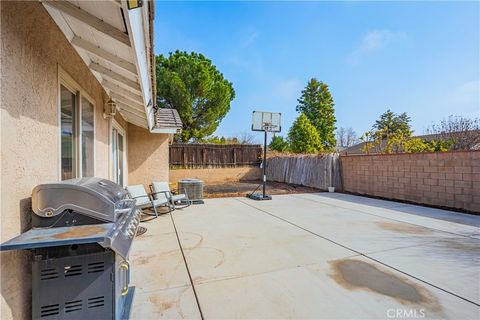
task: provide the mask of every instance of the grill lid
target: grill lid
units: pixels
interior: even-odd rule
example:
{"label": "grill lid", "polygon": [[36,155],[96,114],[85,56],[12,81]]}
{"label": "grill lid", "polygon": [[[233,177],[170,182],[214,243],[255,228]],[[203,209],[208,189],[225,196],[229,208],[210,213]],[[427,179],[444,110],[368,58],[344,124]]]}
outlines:
{"label": "grill lid", "polygon": [[[140,213],[135,207],[135,201],[128,198],[127,193],[118,185],[108,180],[97,178],[82,178],[47,184],[39,185],[32,191],[32,204],[33,210],[38,216],[51,217],[64,213],[49,227],[31,229],[0,245],[0,251],[62,246],[76,244],[97,243],[103,247],[111,249],[126,259],[140,222]],[[95,224],[54,226],[66,214],[71,212],[64,210],[74,210],[73,215],[82,214],[91,216],[97,220]]]}
{"label": "grill lid", "polygon": [[58,215],[66,210],[73,210],[95,218],[110,222],[116,221],[115,210],[127,209],[133,205],[128,198],[128,193],[119,185],[109,180],[93,177],[67,180],[54,183],[42,184],[35,187],[32,192],[32,208],[34,213],[42,217],[53,217]]}

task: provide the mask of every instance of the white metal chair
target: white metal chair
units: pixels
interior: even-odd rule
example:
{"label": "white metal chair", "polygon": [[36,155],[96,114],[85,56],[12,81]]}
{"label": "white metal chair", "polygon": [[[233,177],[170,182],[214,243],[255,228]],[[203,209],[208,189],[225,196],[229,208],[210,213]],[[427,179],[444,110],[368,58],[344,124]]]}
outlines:
{"label": "white metal chair", "polygon": [[181,194],[172,192],[172,191],[169,186],[168,182],[157,182],[153,181],[150,187],[152,194],[157,194],[153,197],[158,197],[162,195],[162,193],[168,194],[169,196],[169,200],[174,211],[177,207],[177,203],[181,203],[179,204],[183,206],[181,208],[190,206],[191,202],[188,198],[188,194],[187,194],[185,189],[184,192],[186,192]]}
{"label": "white metal chair", "polygon": [[153,210],[155,217],[159,217],[158,216],[157,208],[164,206],[168,206],[168,212],[171,212],[172,208],[170,202],[170,196],[169,192],[161,191],[156,192],[148,194],[145,190],[144,186],[140,184],[141,185],[135,185],[127,186],[126,189],[129,194],[131,198],[136,200],[136,207],[141,210],[143,214],[153,215],[149,213],[144,211],[144,209],[148,209]]}

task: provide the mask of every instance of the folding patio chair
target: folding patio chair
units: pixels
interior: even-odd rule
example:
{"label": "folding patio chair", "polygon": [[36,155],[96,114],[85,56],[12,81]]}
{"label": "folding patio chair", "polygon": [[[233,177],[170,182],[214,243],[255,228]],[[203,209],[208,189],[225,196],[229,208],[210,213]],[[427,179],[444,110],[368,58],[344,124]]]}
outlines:
{"label": "folding patio chair", "polygon": [[178,208],[181,208],[190,206],[191,202],[188,198],[188,195],[185,189],[184,192],[186,193],[180,194],[176,193],[170,189],[168,182],[155,182],[154,180],[150,186],[150,188],[153,194],[157,194],[158,197],[160,192],[161,193],[166,192],[169,196],[169,200],[174,211],[177,207],[176,203],[180,203],[181,207]]}
{"label": "folding patio chair", "polygon": [[142,213],[149,215],[153,214],[143,211],[146,209],[153,210],[155,217],[159,217],[158,216],[157,208],[164,206],[168,206],[168,212],[171,212],[172,208],[169,198],[170,198],[170,193],[165,191],[160,191],[153,193],[148,194],[145,190],[144,186],[140,184],[141,185],[135,185],[127,186],[126,189],[129,194],[131,198],[136,200],[136,207],[142,211]]}

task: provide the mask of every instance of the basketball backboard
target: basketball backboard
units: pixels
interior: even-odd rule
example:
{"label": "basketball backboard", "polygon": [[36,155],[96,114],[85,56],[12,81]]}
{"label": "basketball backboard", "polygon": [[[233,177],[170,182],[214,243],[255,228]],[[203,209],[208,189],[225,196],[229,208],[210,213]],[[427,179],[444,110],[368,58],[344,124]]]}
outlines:
{"label": "basketball backboard", "polygon": [[253,111],[252,120],[252,131],[281,132],[281,113],[269,112],[257,111]]}

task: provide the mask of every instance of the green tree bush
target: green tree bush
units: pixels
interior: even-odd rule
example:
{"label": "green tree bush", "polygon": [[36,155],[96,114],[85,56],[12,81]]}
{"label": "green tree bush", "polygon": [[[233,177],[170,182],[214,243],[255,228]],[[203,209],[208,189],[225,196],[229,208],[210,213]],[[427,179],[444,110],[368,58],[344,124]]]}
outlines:
{"label": "green tree bush", "polygon": [[389,109],[384,113],[383,113],[373,126],[372,129],[375,133],[380,135],[381,139],[387,139],[392,135],[396,133],[401,133],[402,135],[411,136],[412,132],[411,130],[410,123],[411,119],[405,112],[401,114],[396,114]]}
{"label": "green tree bush", "polygon": [[448,150],[453,150],[455,145],[455,141],[451,139],[447,140],[443,140],[439,139],[441,140],[433,140],[426,142],[429,146],[429,151],[432,152],[436,151],[441,152],[450,151]]}
{"label": "green tree bush", "polygon": [[160,55],[156,57],[157,100],[159,107],[176,108],[182,120],[183,129],[180,135],[176,136],[177,141],[187,142],[192,139],[199,140],[212,134],[230,109],[230,104],[236,95],[231,83],[224,78],[211,61],[201,54],[176,51],[167,57]]}
{"label": "green tree bush", "polygon": [[272,139],[270,145],[269,143],[269,148],[272,150],[280,152],[287,152],[289,149],[289,145],[288,141],[281,136],[274,136]]}
{"label": "green tree bush", "polygon": [[312,78],[302,92],[301,96],[298,100],[298,104],[296,108],[297,112],[304,113],[311,123],[316,129],[319,135],[323,149],[329,151],[334,149],[336,145],[335,133],[336,127],[335,128],[336,119],[334,113],[334,101],[327,84],[321,82],[314,78]]}
{"label": "green tree bush", "polygon": [[373,149],[377,152],[385,153],[402,152],[404,142],[410,139],[412,132],[410,125],[410,118],[406,113],[396,114],[389,109],[384,113],[382,114],[372,127],[372,131],[367,131],[361,138],[362,141],[366,142],[363,148],[365,151]]}
{"label": "green tree bush", "polygon": [[433,140],[427,141],[423,139],[419,138],[411,138],[413,139],[406,140],[403,144],[403,151],[407,153],[430,152],[444,152],[450,150],[453,144],[451,141],[437,140]]}
{"label": "green tree bush", "polygon": [[361,149],[364,152],[368,154],[375,148],[375,144],[373,132],[371,131],[367,131],[360,137],[360,141],[364,142],[364,144]]}
{"label": "green tree bush", "polygon": [[407,153],[416,153],[421,152],[432,151],[428,143],[424,140],[420,138],[413,138],[408,140],[403,143],[403,151]]}
{"label": "green tree bush", "polygon": [[295,121],[289,131],[288,136],[290,143],[290,150],[295,153],[314,153],[324,150],[323,145],[318,132],[305,114],[301,113],[299,117]]}

